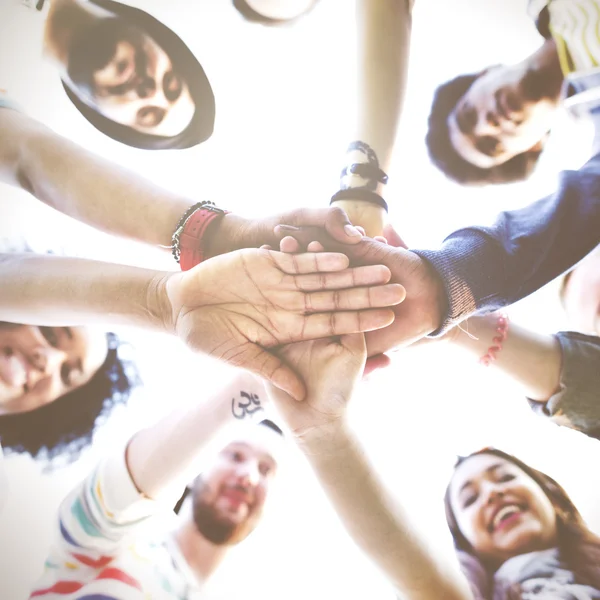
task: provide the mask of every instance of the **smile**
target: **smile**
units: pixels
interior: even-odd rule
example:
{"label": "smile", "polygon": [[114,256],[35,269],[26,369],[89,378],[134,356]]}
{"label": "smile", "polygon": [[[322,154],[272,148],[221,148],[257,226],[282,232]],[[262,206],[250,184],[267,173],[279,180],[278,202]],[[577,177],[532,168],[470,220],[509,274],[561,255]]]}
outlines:
{"label": "smile", "polygon": [[489,532],[493,532],[502,528],[512,522],[525,512],[526,508],[522,505],[514,503],[501,505],[493,514],[488,527]]}

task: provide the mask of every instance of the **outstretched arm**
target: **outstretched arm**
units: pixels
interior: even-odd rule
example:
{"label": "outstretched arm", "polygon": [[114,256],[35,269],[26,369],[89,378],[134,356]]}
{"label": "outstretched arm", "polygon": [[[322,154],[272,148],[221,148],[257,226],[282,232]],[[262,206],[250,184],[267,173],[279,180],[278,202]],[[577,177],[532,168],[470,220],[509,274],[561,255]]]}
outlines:
{"label": "outstretched arm", "polygon": [[[379,168],[388,173],[405,94],[411,33],[411,16],[413,0],[356,0],[357,46],[357,104],[356,127],[351,141],[359,141],[369,146],[377,159]],[[353,224],[363,226],[369,236],[381,235],[387,216],[383,208],[362,200],[358,197],[341,200],[335,203],[345,210]],[[367,155],[359,150],[350,150],[346,155],[344,168],[356,163],[368,162]],[[340,181],[344,187],[363,187],[368,180],[355,175],[349,175]],[[385,184],[375,183],[371,189],[384,197]]]}
{"label": "outstretched arm", "polygon": [[349,426],[346,419],[347,404],[362,373],[366,357],[366,346],[362,335],[342,336],[339,340],[326,340],[290,345],[281,350],[282,357],[305,377],[308,393],[303,403],[296,403],[280,391],[269,387],[269,392],[284,421],[291,430],[299,447],[305,455],[347,530],[357,544],[382,570],[397,590],[410,600],[427,600],[434,598],[472,600],[466,581],[457,570],[445,565],[419,531],[414,519],[388,491],[365,454],[358,439]]}
{"label": "outstretched arm", "polygon": [[[98,156],[61,136],[37,121],[15,110],[0,107],[0,181],[21,188],[49,206],[75,219],[106,232],[155,246],[170,246],[173,233],[181,217],[198,200],[182,197],[164,189],[133,172]],[[264,244],[277,244],[272,228],[281,223],[322,227],[340,242],[350,244],[360,241],[360,234],[351,228],[348,218],[341,209],[297,209],[265,219],[247,219],[230,213],[212,228],[205,254],[212,256],[243,248],[258,247]]]}
{"label": "outstretched arm", "polygon": [[178,335],[191,349],[254,372],[283,387],[298,399],[303,397],[304,389],[300,380],[284,362],[266,350],[287,342],[372,329],[390,324],[394,317],[389,307],[403,301],[404,289],[397,285],[387,285],[389,269],[376,266],[347,270],[348,260],[344,255],[327,253],[292,255],[256,249],[246,249],[213,258],[183,273],[164,272],[74,258],[20,254],[0,256],[0,320],[38,325],[122,324],[154,328]]}
{"label": "outstretched arm", "polygon": [[[65,560],[101,570],[123,546],[129,537],[150,516],[161,510],[172,506],[184,487],[198,472],[198,459],[202,452],[222,429],[237,420],[240,412],[235,410],[243,394],[253,395],[253,407],[263,409],[265,398],[263,385],[254,377],[242,373],[213,396],[194,404],[189,408],[179,410],[134,435],[125,449],[102,461],[94,471],[63,501],[59,510],[60,524],[57,543],[49,562],[56,563],[54,569],[63,567]],[[51,569],[49,573],[51,579],[56,581],[56,572]]]}

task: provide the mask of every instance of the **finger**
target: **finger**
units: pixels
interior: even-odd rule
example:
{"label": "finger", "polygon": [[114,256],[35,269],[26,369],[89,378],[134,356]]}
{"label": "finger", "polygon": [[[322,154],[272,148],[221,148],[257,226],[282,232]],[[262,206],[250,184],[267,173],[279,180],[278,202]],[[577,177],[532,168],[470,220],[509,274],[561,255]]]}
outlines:
{"label": "finger", "polygon": [[306,393],[304,384],[296,373],[278,357],[264,350],[257,345],[251,344],[253,352],[249,350],[241,354],[236,361],[236,366],[239,366],[255,374],[268,381],[285,392],[296,400],[300,401],[304,399]]}
{"label": "finger", "polygon": [[323,252],[325,251],[324,247],[321,243],[317,241],[312,241],[314,242],[309,243],[307,247],[307,252]]}
{"label": "finger", "polygon": [[324,244],[336,244],[341,247],[345,247],[345,244],[340,244],[335,240],[323,229],[315,227],[294,227],[285,225],[275,226],[274,233],[280,240],[288,236],[294,238],[300,245],[303,248],[307,247],[312,241],[318,241]]}
{"label": "finger", "polygon": [[280,245],[280,251],[282,252],[294,254],[300,252],[301,248],[299,243],[294,237],[290,236],[286,236],[281,240]]}
{"label": "finger", "polygon": [[350,352],[352,356],[359,358],[363,363],[367,360],[366,351],[366,342],[364,334],[348,334],[340,337],[340,344]]}
{"label": "finger", "polygon": [[293,336],[292,341],[299,341],[369,331],[389,326],[394,321],[395,315],[392,309],[379,308],[360,311],[353,311],[326,313],[322,313],[305,316],[303,326],[300,333]]}
{"label": "finger", "polygon": [[349,264],[349,260],[343,253],[332,253],[328,252],[316,253],[290,254],[281,252],[271,251],[269,253],[279,269],[285,273],[290,274],[324,273],[341,271],[347,268]]}
{"label": "finger", "polygon": [[357,226],[359,225],[355,226],[358,231],[364,236],[366,235],[365,229],[361,226]]}
{"label": "finger", "polygon": [[409,249],[407,245],[400,236],[395,230],[391,224],[386,224],[384,227],[383,234],[387,239],[387,243],[395,247],[401,247],[405,249]]}
{"label": "finger", "polygon": [[388,242],[386,238],[382,236],[375,236],[373,239],[376,241],[380,242],[384,244],[388,244]]}
{"label": "finger", "polygon": [[311,209],[307,208],[294,210],[280,218],[280,223],[300,227],[304,227],[309,226],[323,228],[335,240],[341,243],[348,244],[353,244],[358,242],[362,237],[360,233],[351,223],[346,213],[340,207],[331,207],[324,209]]}
{"label": "finger", "polygon": [[337,291],[327,291],[315,292],[303,295],[303,310],[307,313],[360,310],[370,308],[381,308],[399,305],[405,298],[406,294],[404,287],[398,284],[389,284],[381,286],[345,289]]}
{"label": "finger", "polygon": [[272,250],[272,247],[269,245],[265,244],[260,247],[260,249],[267,250]]}
{"label": "finger", "polygon": [[363,379],[369,376],[373,372],[379,369],[388,367],[391,363],[391,359],[385,354],[378,354],[368,358],[366,362],[363,374]]}
{"label": "finger", "polygon": [[295,289],[307,292],[351,288],[363,286],[380,285],[388,283],[391,277],[391,273],[389,269],[382,265],[371,265],[367,266],[346,269],[338,272],[324,274],[324,273],[302,275],[298,275],[285,279],[282,283],[282,287],[287,287],[287,289]]}

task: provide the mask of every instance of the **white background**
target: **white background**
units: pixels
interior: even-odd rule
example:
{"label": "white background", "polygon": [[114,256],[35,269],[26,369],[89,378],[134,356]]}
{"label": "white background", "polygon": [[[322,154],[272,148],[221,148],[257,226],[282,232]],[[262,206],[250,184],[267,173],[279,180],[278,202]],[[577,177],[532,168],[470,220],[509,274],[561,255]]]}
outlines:
{"label": "white background", "polygon": [[[218,103],[215,135],[202,146],[183,151],[145,152],[125,147],[97,133],[66,100],[55,70],[41,58],[42,17],[17,0],[0,0],[0,84],[28,113],[78,143],[194,200],[209,198],[243,215],[258,216],[294,206],[324,206],[336,187],[343,151],[352,134],[353,94],[353,12],[351,0],[322,0],[313,13],[295,26],[271,29],[245,23],[227,0],[141,0],[134,2],[173,28],[199,57],[212,83]],[[392,368],[374,375],[357,394],[353,417],[370,454],[385,479],[443,553],[452,555],[443,515],[442,496],[456,456],[491,444],[513,453],[556,478],[568,490],[595,531],[600,531],[598,443],[534,417],[519,391],[497,375],[439,346],[395,353]],[[410,247],[433,247],[458,226],[489,222],[499,210],[524,205],[552,191],[559,168],[576,168],[586,159],[591,131],[560,116],[539,170],[529,182],[490,190],[465,190],[446,181],[428,162],[423,141],[430,102],[436,84],[462,72],[471,72],[494,63],[517,61],[542,43],[525,11],[526,0],[419,0],[415,9],[409,90],[387,195],[391,219]],[[388,585],[348,540],[301,457],[291,449],[262,526],[234,551],[207,589],[207,598],[282,599],[393,598]],[[37,465],[25,457],[5,459],[10,495],[0,515],[0,600],[24,599],[43,564],[52,517],[60,498],[87,472],[97,457],[137,428],[176,405],[217,390],[230,374],[227,368],[186,352],[176,340],[136,331],[119,332],[134,345],[146,385],[97,437],[95,449],[70,468],[42,476]],[[105,236],[52,211],[20,191],[0,187],[0,233],[1,237],[24,235],[38,248],[61,247],[85,256],[173,269],[168,256]],[[511,319],[548,333],[567,327],[556,299],[556,284],[510,309]]]}

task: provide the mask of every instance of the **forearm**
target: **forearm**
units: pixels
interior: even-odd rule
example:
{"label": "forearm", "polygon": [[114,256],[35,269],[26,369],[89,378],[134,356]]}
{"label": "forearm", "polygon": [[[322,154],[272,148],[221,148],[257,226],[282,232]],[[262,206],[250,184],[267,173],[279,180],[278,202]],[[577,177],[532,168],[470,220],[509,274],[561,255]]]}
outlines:
{"label": "forearm", "polygon": [[0,181],[23,189],[54,209],[100,230],[149,244],[169,246],[177,222],[193,202],[163,189],[140,176],[98,156],[62,137],[40,123],[14,110],[0,108]]}
{"label": "forearm", "polygon": [[449,310],[442,326],[442,331],[479,310],[491,311],[500,309],[529,295],[566,271],[593,250],[600,242],[600,155],[596,155],[580,171],[566,171],[561,174],[559,186],[555,193],[521,209],[501,213],[492,227],[474,226],[459,230],[449,235],[438,250],[413,250],[430,262],[444,282],[448,301]]}
{"label": "forearm", "polygon": [[[260,380],[246,373],[242,373],[216,394],[188,408],[179,410],[152,426],[136,434],[129,443],[127,454],[127,462],[130,474],[138,489],[149,498],[158,499],[167,495],[174,489],[178,491],[198,473],[197,460],[200,454],[219,432],[223,427],[252,415],[240,409],[239,398],[253,397],[252,407],[256,410],[264,399],[264,386]],[[194,390],[194,395],[200,395],[202,391]]]}
{"label": "forearm", "polygon": [[159,288],[168,274],[158,271],[96,261],[59,256],[28,254],[2,254],[0,260],[0,320],[35,325],[79,325],[98,324],[138,326],[160,330],[165,330],[159,300]]}
{"label": "forearm", "polygon": [[424,539],[414,526],[414,520],[389,493],[380,481],[375,468],[368,460],[355,436],[345,427],[316,441],[302,440],[299,444],[348,532],[357,544],[386,575],[401,594],[409,600],[428,600],[432,598],[443,598],[447,600],[471,598],[466,582],[457,571],[453,571],[440,560],[436,559],[434,550]]}
{"label": "forearm", "polygon": [[[490,362],[489,368],[496,369],[509,376],[522,386],[527,397],[533,400],[546,401],[559,389],[562,356],[559,341],[552,335],[535,332],[511,323],[506,338],[502,343],[502,348],[496,354],[496,359]],[[477,359],[485,355],[490,347],[495,345],[493,338],[497,336],[498,314],[494,313],[483,316],[475,316],[470,318],[452,332],[454,345],[465,350],[472,359]]]}
{"label": "forearm", "polygon": [[[406,88],[411,29],[411,16],[410,3],[405,0],[356,0],[357,44],[357,103],[356,124],[352,136],[352,141],[358,140],[367,144],[374,152],[380,168],[387,173],[389,170]],[[354,224],[364,226],[369,236],[380,235],[387,218],[385,210],[377,205],[358,200],[340,200],[336,204],[346,211]],[[349,175],[342,180],[344,187],[363,187],[366,182],[359,176]],[[345,166],[358,162],[365,162],[365,154],[355,150],[347,153]],[[379,183],[374,190],[381,195],[385,196],[383,183]]]}

